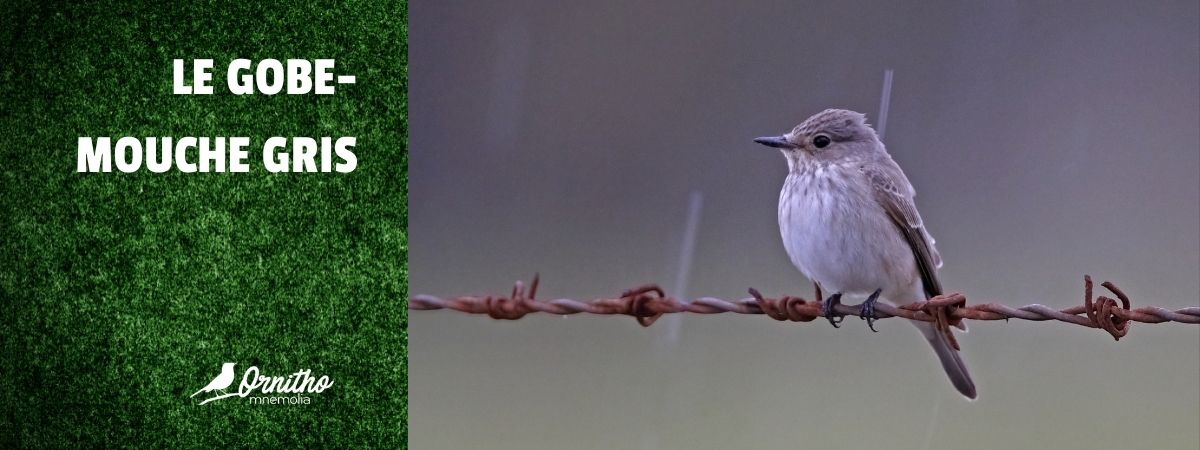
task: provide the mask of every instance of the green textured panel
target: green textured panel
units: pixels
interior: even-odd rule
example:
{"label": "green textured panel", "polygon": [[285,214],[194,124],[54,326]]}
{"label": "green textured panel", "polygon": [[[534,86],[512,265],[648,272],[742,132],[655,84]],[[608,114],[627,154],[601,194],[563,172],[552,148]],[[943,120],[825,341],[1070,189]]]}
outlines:
{"label": "green textured panel", "polygon": [[[309,6],[230,1],[196,2],[102,1],[85,4],[20,1],[3,6],[0,33],[0,270],[0,412],[0,447],[373,447],[396,448],[406,442],[407,125],[407,6],[405,2],[323,2]],[[76,173],[76,143],[79,136],[248,136],[250,173]],[[235,96],[226,92],[223,68],[233,59],[334,58],[337,74],[356,75],[356,85],[338,85],[336,95]],[[330,377],[335,384],[306,405],[251,405],[248,399],[232,398],[204,405],[189,396],[215,376],[225,361],[238,363],[238,374],[253,364],[267,374],[286,375],[305,368]],[[351,173],[268,174],[259,161],[262,142],[270,136],[357,136],[357,168]],[[214,95],[172,95],[172,59],[214,58]]]}

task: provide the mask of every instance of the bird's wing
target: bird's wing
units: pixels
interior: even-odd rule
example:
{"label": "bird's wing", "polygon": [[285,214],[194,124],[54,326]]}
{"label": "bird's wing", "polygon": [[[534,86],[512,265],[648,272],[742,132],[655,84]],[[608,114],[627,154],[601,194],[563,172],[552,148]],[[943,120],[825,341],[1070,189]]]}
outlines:
{"label": "bird's wing", "polygon": [[232,380],[232,376],[229,376],[229,382],[224,379],[226,375],[225,373],[221,373],[207,384],[202,390],[206,392],[208,391],[224,389],[226,387],[230,384]]}
{"label": "bird's wing", "polygon": [[221,385],[221,376],[217,376],[217,378],[212,379],[209,384],[205,384],[202,390],[206,392],[217,389],[222,389],[217,387]]}
{"label": "bird's wing", "polygon": [[234,375],[231,371],[230,373],[224,373],[220,376],[213,382],[214,386],[213,385],[214,390],[222,390],[227,388],[233,383],[234,379]]}
{"label": "bird's wing", "polygon": [[934,240],[925,229],[921,218],[915,206],[913,199],[915,192],[900,168],[889,158],[875,164],[861,165],[860,170],[867,178],[872,186],[875,198],[892,220],[912,249],[927,297],[931,297],[942,294],[942,290],[936,271],[942,264],[941,258],[934,245]]}
{"label": "bird's wing", "polygon": [[210,381],[209,385],[208,385],[192,394],[190,397],[194,397],[199,394],[203,392],[208,392],[212,390],[212,384]]}

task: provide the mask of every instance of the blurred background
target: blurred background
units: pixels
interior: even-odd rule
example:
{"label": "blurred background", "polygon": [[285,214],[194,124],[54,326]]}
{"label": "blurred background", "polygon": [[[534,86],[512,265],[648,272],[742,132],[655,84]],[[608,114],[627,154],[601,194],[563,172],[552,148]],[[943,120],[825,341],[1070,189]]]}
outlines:
{"label": "blurred background", "polygon": [[[513,281],[542,273],[540,298],[608,296],[649,281],[686,295],[742,298],[751,285],[772,296],[788,293],[811,298],[812,287],[788,261],[778,233],[775,204],[786,170],[784,157],[750,139],[785,132],[811,114],[833,106],[858,110],[877,123],[884,69],[895,69],[885,143],[918,190],[917,203],[946,263],[940,274],[947,290],[966,292],[970,301],[1067,307],[1082,303],[1083,274],[1118,283],[1138,306],[1187,307],[1200,303],[1200,5],[1195,2],[929,2],[418,1],[411,2],[410,292],[442,295],[507,293]],[[685,316],[642,328],[628,317],[530,315],[515,323],[444,311],[412,313],[410,325],[410,444],[413,449],[988,448],[1198,448],[1200,444],[1200,326],[1137,324],[1119,344],[1102,331],[1046,322],[975,322],[961,341],[981,394],[975,403],[959,398],[913,327],[896,320],[881,321],[877,335],[853,317],[843,327],[777,322],[758,316]]]}

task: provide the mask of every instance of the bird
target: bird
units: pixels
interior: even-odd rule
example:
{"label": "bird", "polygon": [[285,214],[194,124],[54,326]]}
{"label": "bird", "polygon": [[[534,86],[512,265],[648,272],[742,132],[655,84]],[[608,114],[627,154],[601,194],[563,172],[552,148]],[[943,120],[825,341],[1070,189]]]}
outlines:
{"label": "bird", "polygon": [[[810,117],[784,135],[755,138],[753,142],[781,150],[786,159],[788,172],[779,196],[778,211],[779,228],[786,252],[793,265],[821,291],[834,293],[822,301],[822,314],[836,327],[839,321],[833,307],[843,295],[866,295],[861,312],[873,331],[874,303],[880,299],[897,306],[931,298],[943,293],[937,272],[943,264],[933,238],[926,229],[914,202],[915,190],[900,167],[892,158],[863,114],[845,109],[827,109]],[[977,398],[977,390],[965,363],[948,338],[931,323],[911,321],[922,333],[931,346],[955,388],[968,399]],[[965,324],[954,324],[965,331]]]}
{"label": "bird", "polygon": [[207,385],[190,396],[190,399],[203,392],[222,391],[231,386],[234,380],[234,369],[235,363],[227,362],[223,364],[220,374],[216,377]]}

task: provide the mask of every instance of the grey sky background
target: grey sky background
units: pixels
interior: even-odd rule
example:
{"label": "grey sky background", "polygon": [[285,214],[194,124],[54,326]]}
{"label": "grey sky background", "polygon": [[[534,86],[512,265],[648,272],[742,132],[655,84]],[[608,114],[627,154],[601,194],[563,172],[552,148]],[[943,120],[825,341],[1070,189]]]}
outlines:
{"label": "grey sky background", "polygon": [[[743,298],[747,287],[811,297],[811,286],[788,261],[778,234],[775,203],[787,167],[778,152],[750,142],[754,137],[781,133],[829,106],[855,109],[876,123],[884,68],[896,70],[885,144],[916,187],[918,205],[946,263],[940,274],[947,290],[965,292],[971,302],[1040,303],[1059,308],[1080,304],[1083,273],[1119,284],[1138,306],[1186,307],[1200,304],[1200,8],[1197,2],[648,2],[424,1],[411,2],[410,169],[410,292],[442,295],[507,293],[513,281],[542,273],[541,298],[611,296],[643,282],[673,283],[690,191],[703,192],[704,204],[687,292],[691,295]],[[529,316],[513,323],[449,312],[413,312],[410,321],[410,442],[413,449],[629,448],[1196,448],[1200,443],[1200,326],[1136,325],[1120,343],[1098,330],[1042,323],[977,322],[961,340],[981,396],[971,404],[958,397],[914,328],[896,320],[881,321],[877,335],[852,318],[838,331],[820,323],[792,324],[741,316],[683,316],[676,340],[659,325],[643,330],[632,318]]]}

